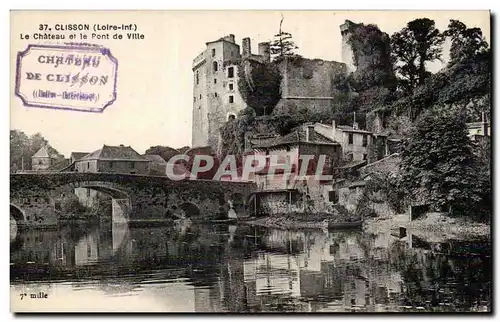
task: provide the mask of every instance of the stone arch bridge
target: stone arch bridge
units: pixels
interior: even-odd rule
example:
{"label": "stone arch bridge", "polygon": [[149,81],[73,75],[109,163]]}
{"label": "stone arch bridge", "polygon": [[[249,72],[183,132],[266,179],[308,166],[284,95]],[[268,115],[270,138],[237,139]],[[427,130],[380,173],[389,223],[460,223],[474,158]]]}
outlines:
{"label": "stone arch bridge", "polygon": [[187,180],[174,181],[167,177],[108,173],[92,173],[61,172],[57,173],[33,174],[10,174],[10,213],[19,226],[44,226],[57,225],[58,217],[55,207],[55,201],[62,191],[72,191],[76,188],[86,188],[98,191],[111,196],[113,209],[113,222],[148,221],[175,219],[181,209],[182,214],[196,220],[207,220],[219,218],[233,208],[239,216],[245,216],[251,213],[249,200],[256,187],[253,183],[206,180]]}

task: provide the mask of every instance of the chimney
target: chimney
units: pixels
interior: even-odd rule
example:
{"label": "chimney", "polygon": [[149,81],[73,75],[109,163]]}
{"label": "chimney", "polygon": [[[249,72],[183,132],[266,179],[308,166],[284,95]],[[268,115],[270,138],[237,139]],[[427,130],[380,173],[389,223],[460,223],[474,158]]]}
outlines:
{"label": "chimney", "polygon": [[230,34],[226,36],[223,39],[232,43],[235,43],[235,38],[234,34]]}
{"label": "chimney", "polygon": [[335,141],[336,135],[336,122],[333,118],[332,123],[332,137]]}
{"label": "chimney", "polygon": [[306,129],[306,142],[312,142],[314,139],[314,135],[315,131],[314,129],[314,125],[308,125]]}
{"label": "chimney", "polygon": [[247,38],[243,38],[242,43],[242,55],[243,57],[247,57],[251,55],[251,41],[249,37],[245,37]]}
{"label": "chimney", "polygon": [[258,44],[259,55],[263,57],[264,62],[270,62],[270,43],[268,42],[264,42]]}
{"label": "chimney", "polygon": [[354,130],[358,130],[359,128],[359,126],[357,122],[356,121],[356,112],[354,112],[353,121],[353,128]]}

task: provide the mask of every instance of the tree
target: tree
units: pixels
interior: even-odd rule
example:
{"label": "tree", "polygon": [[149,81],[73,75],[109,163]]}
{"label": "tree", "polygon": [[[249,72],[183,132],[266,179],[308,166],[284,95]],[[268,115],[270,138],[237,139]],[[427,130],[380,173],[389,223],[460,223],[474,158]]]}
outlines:
{"label": "tree", "polygon": [[416,86],[424,83],[431,73],[426,70],[426,63],[441,59],[442,45],[445,39],[443,35],[435,26],[435,22],[427,18],[421,18],[408,22],[407,26],[400,31],[393,34],[391,38],[391,53],[395,66],[396,71],[400,79],[400,86],[403,90],[412,91]]}
{"label": "tree", "polygon": [[482,111],[486,113],[487,118],[489,118],[491,106],[490,102],[491,88],[491,54],[489,49],[466,60],[462,60],[448,68],[442,70],[428,78],[425,83],[416,87],[411,94],[401,98],[390,107],[397,115],[406,114],[411,117],[412,121],[422,112],[436,106],[441,106],[449,110],[467,110],[467,121],[470,122],[480,119]]}
{"label": "tree", "polygon": [[150,155],[156,155],[161,156],[164,160],[168,162],[172,157],[182,153],[173,148],[166,146],[153,146],[151,147],[145,151],[145,154]]}
{"label": "tree", "polygon": [[354,63],[356,67],[356,71],[351,76],[351,83],[356,91],[362,91],[372,87],[377,86],[392,88],[396,86],[396,80],[392,64],[390,52],[390,39],[388,35],[380,30],[378,26],[371,24],[367,25],[361,24],[356,24],[352,29],[349,43],[353,51]]}
{"label": "tree", "polygon": [[295,50],[298,48],[292,39],[292,35],[290,33],[282,31],[283,16],[280,22],[279,33],[275,35],[273,40],[270,43],[270,56],[273,61],[278,58],[293,56],[295,55]]}
{"label": "tree", "polygon": [[479,163],[473,151],[473,144],[467,135],[467,128],[462,115],[447,113],[441,110],[439,114],[433,110],[423,114],[416,123],[411,136],[403,145],[401,168],[402,177],[401,183],[414,201],[424,201],[439,210],[451,210],[464,212],[468,210],[477,210],[477,206],[483,201],[484,197],[483,189],[487,186],[479,171]]}
{"label": "tree", "polygon": [[31,169],[31,158],[42,146],[46,145],[50,155],[53,159],[53,163],[57,163],[64,159],[64,156],[51,146],[41,133],[37,133],[28,137],[24,132],[17,130],[10,130],[10,168],[12,172],[23,169],[27,170]]}
{"label": "tree", "polygon": [[248,107],[238,112],[238,118],[234,120],[230,120],[223,125],[220,129],[222,141],[222,146],[220,158],[222,160],[228,155],[235,155],[239,160],[245,149],[245,134],[255,132],[256,128],[255,116],[256,116],[255,112],[252,108]]}
{"label": "tree", "polygon": [[29,169],[31,162],[31,155],[29,155],[29,150],[30,144],[28,136],[24,132],[17,130],[10,130],[10,169],[15,172],[17,170],[25,169]]}
{"label": "tree", "polygon": [[487,51],[488,45],[484,38],[480,28],[469,28],[463,23],[457,20],[451,19],[447,29],[443,34],[447,37],[451,37],[450,60],[447,66],[451,66],[465,60],[469,60],[473,58],[478,54]]}

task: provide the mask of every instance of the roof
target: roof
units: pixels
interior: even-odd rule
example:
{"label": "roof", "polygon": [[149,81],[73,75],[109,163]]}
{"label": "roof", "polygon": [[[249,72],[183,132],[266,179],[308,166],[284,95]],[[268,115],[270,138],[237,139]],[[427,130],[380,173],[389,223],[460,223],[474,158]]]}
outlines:
{"label": "roof", "polygon": [[43,145],[32,157],[33,158],[49,158],[51,157],[48,150],[47,146]]}
{"label": "roof", "polygon": [[356,182],[352,182],[349,186],[349,188],[352,188],[361,187],[366,185],[366,181],[354,181]]}
{"label": "roof", "polygon": [[365,160],[361,160],[357,161],[350,161],[339,166],[334,169],[347,169],[361,167],[367,164],[367,161]]}
{"label": "roof", "polygon": [[307,141],[306,129],[307,125],[303,125],[298,127],[293,130],[288,134],[281,136],[267,138],[258,138],[254,139],[250,138],[250,144],[252,148],[267,148],[279,146],[284,145],[291,145],[301,143],[313,144],[322,145],[341,145],[335,141],[330,139],[314,130],[314,134],[311,140]]}
{"label": "roof", "polygon": [[57,161],[50,165],[49,169],[54,170],[59,170],[68,167],[70,164],[70,159],[68,159],[64,158]]}
{"label": "roof", "polygon": [[129,146],[111,146],[103,145],[103,148],[95,151],[85,156],[81,160],[117,160],[136,161],[149,162],[149,160],[142,156],[137,152]]}
{"label": "roof", "polygon": [[147,154],[142,156],[152,162],[165,164],[167,163],[161,156],[157,155],[149,155]]}
{"label": "roof", "polygon": [[71,154],[71,158],[75,158],[73,159],[78,160],[82,158],[88,154],[90,153],[88,152],[72,152]]}
{"label": "roof", "polygon": [[345,132],[351,132],[367,134],[372,134],[372,132],[366,130],[356,129],[352,128],[354,127],[342,125],[337,125],[336,128],[341,130]]}

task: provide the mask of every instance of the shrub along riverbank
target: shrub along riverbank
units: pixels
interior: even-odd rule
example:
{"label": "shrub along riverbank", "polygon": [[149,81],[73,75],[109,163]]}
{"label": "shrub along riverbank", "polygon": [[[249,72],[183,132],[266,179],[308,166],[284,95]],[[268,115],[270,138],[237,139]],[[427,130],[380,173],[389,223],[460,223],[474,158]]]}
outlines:
{"label": "shrub along riverbank", "polygon": [[336,208],[333,213],[317,212],[319,213],[301,213],[295,212],[270,215],[266,217],[258,218],[254,220],[246,221],[245,223],[253,225],[263,226],[271,228],[286,229],[301,229],[305,228],[316,229],[321,229],[328,228],[328,224],[353,223],[361,220],[361,216],[357,215],[351,214],[346,210],[338,209]]}
{"label": "shrub along riverbank", "polygon": [[489,223],[485,222],[480,222],[474,221],[465,217],[453,218],[444,213],[429,213],[424,216],[411,222],[407,214],[388,217],[371,218],[365,221],[363,225],[363,231],[370,233],[389,233],[394,229],[404,226],[407,230],[407,234],[412,234],[425,240],[431,242],[443,242],[447,240],[468,240],[480,238],[489,238],[491,235],[491,227]]}

